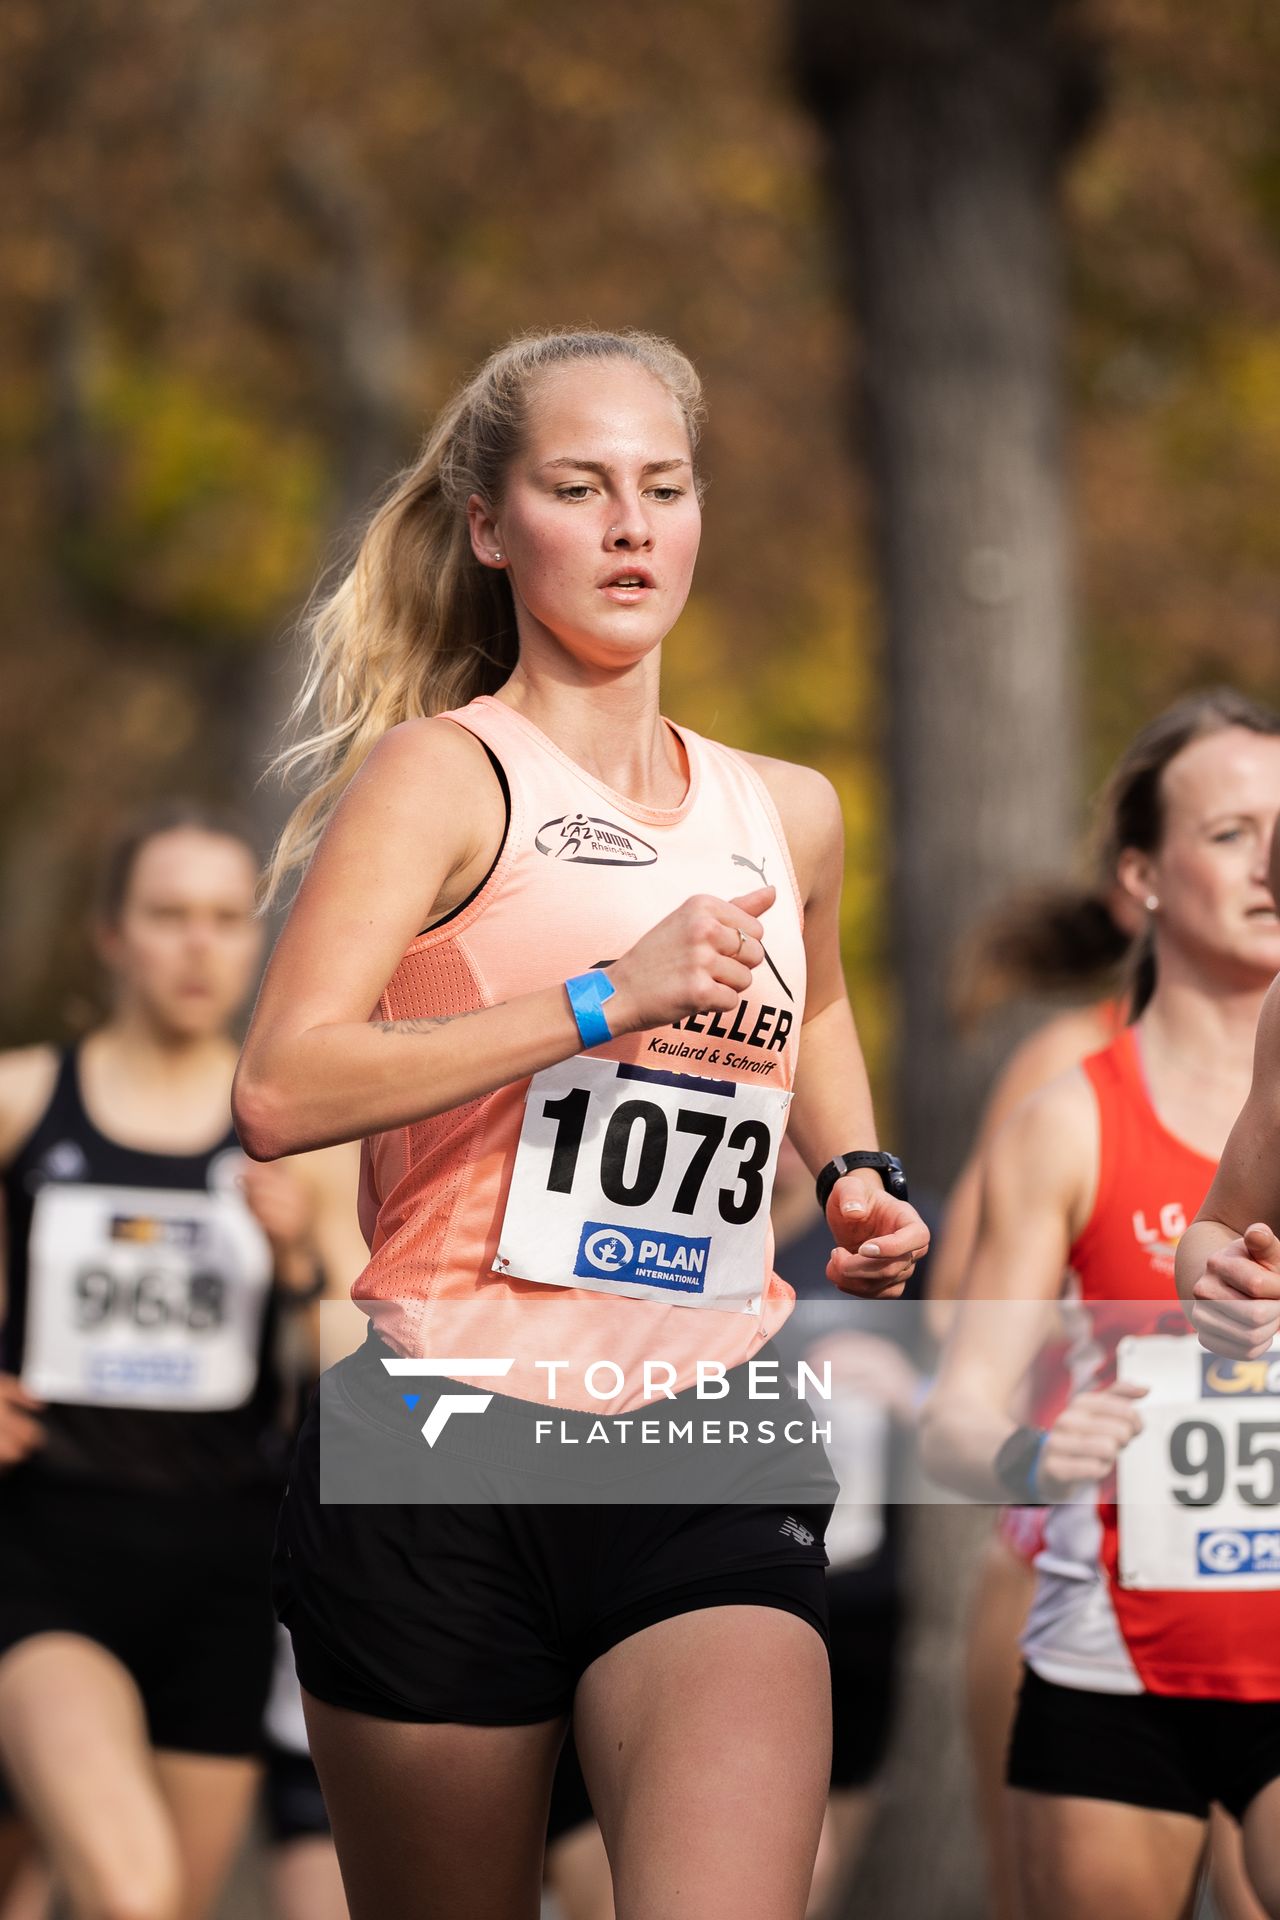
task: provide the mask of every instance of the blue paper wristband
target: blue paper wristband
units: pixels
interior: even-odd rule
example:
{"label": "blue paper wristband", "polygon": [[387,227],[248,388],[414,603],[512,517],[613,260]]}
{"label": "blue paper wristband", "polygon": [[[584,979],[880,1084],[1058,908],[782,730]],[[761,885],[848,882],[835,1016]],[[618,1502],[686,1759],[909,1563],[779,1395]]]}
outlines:
{"label": "blue paper wristband", "polygon": [[565,988],[584,1048],[590,1049],[608,1043],[613,1038],[602,1004],[614,995],[615,989],[607,974],[600,968],[566,980]]}

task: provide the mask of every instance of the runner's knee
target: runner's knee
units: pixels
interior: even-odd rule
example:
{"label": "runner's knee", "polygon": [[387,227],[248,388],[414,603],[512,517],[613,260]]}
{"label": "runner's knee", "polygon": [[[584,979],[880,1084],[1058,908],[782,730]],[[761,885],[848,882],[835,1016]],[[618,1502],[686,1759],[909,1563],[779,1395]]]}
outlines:
{"label": "runner's knee", "polygon": [[73,1884],[80,1876],[72,1875],[71,1908],[75,1920],[182,1920],[183,1890],[180,1864],[175,1849],[123,1849],[118,1858],[96,1864],[79,1885]]}

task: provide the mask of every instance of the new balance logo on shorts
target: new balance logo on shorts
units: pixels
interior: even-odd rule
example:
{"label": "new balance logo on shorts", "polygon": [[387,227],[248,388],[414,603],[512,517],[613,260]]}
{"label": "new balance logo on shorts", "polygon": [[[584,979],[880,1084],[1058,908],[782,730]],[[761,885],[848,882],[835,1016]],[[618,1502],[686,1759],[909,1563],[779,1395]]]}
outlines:
{"label": "new balance logo on shorts", "polygon": [[[504,1377],[514,1365],[514,1357],[501,1358],[453,1356],[439,1359],[384,1359],[382,1363],[391,1376],[417,1378],[457,1378],[465,1376]],[[435,1402],[421,1430],[428,1445],[433,1448],[452,1413],[482,1413],[490,1404],[493,1394],[469,1392],[465,1393],[442,1393]]]}
{"label": "new balance logo on shorts", "polygon": [[814,1545],[815,1537],[813,1532],[793,1517],[788,1514],[779,1530],[780,1534],[794,1540],[803,1547]]}

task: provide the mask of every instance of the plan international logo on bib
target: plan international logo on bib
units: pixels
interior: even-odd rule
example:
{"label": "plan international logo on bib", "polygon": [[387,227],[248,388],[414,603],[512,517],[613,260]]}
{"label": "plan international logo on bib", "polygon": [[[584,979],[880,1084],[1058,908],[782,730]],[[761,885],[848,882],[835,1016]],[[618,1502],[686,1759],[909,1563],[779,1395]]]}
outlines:
{"label": "plan international logo on bib", "polygon": [[573,1271],[579,1277],[641,1283],[684,1293],[701,1293],[705,1286],[711,1237],[680,1236],[664,1231],[635,1228],[626,1231],[606,1223],[588,1220],[583,1225]]}
{"label": "plan international logo on bib", "polygon": [[1197,1534],[1197,1562],[1199,1572],[1207,1576],[1274,1575],[1280,1572],[1280,1531],[1274,1529],[1240,1529],[1220,1527]]}

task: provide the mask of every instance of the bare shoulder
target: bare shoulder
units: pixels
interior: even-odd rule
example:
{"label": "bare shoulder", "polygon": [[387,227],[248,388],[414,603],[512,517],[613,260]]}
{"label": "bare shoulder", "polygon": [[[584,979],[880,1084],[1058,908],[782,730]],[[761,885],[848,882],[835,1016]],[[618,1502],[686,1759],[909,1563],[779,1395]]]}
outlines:
{"label": "bare shoulder", "polygon": [[434,914],[454,906],[492,862],[505,830],[505,808],[501,789],[479,739],[444,718],[422,717],[400,723],[381,736],[341,795],[298,896],[304,906],[318,891],[339,901],[376,895],[397,921],[396,938],[409,937]]}
{"label": "bare shoulder", "polygon": [[988,1105],[992,1125],[998,1125],[1020,1100],[1067,1072],[1092,1053],[1107,1045],[1115,1027],[1107,1007],[1097,1005],[1065,1010],[1038,1027],[1015,1048],[999,1074]]}
{"label": "bare shoulder", "polygon": [[833,857],[839,868],[843,855],[843,819],[840,799],[832,782],[817,769],[751,752],[736,750],[763,782],[779,815],[803,895],[808,899],[817,878],[828,871]]}
{"label": "bare shoulder", "polygon": [[367,798],[372,790],[389,805],[400,795],[406,805],[421,804],[424,798],[457,797],[459,780],[480,790],[496,786],[487,754],[478,738],[463,727],[440,717],[419,717],[398,723],[379,738],[349,785],[348,794]]}
{"label": "bare shoulder", "polygon": [[748,763],[764,782],[785,824],[792,814],[798,819],[813,812],[824,813],[839,820],[840,814],[839,798],[831,781],[818,770],[804,765],[740,749],[734,749],[738,757]]}
{"label": "bare shoulder", "polygon": [[1090,1209],[1097,1178],[1099,1131],[1096,1102],[1088,1078],[1077,1064],[1023,1097],[1011,1109],[993,1137],[985,1158],[994,1178],[1016,1181],[1028,1200],[1061,1201],[1078,1231]]}
{"label": "bare shoulder", "polygon": [[38,1045],[0,1053],[0,1165],[8,1162],[38,1121],[52,1094],[58,1067],[58,1051],[50,1045]]}

